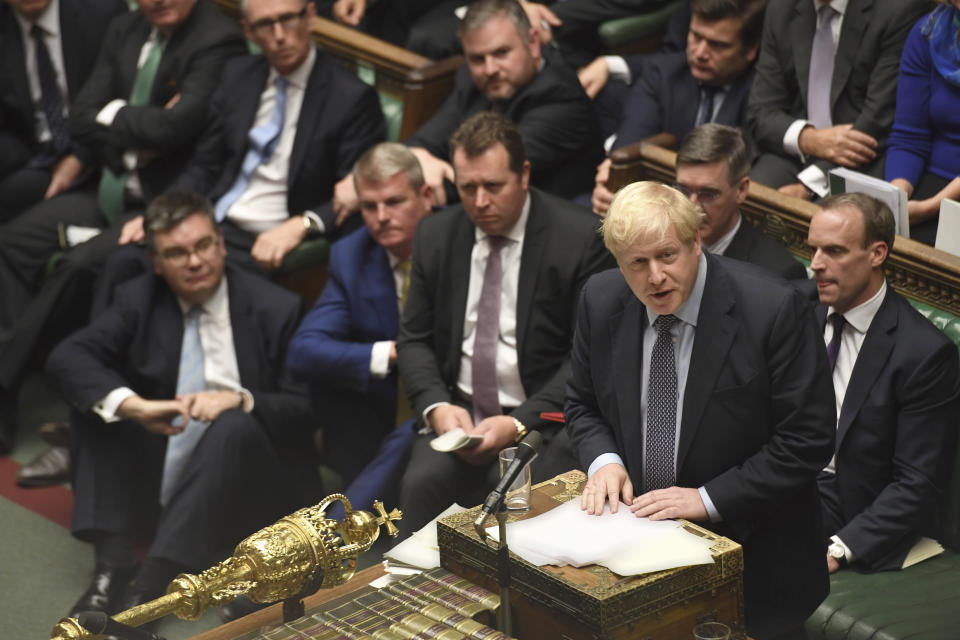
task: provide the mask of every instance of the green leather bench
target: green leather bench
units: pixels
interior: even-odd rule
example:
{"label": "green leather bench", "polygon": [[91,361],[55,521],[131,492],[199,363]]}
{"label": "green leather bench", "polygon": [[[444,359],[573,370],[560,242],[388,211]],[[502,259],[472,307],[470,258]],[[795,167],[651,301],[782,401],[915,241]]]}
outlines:
{"label": "green leather bench", "polygon": [[672,15],[683,7],[687,0],[674,0],[656,10],[638,15],[606,21],[598,27],[598,34],[606,50],[620,54],[640,53],[652,51],[656,48],[665,30],[667,23]]}

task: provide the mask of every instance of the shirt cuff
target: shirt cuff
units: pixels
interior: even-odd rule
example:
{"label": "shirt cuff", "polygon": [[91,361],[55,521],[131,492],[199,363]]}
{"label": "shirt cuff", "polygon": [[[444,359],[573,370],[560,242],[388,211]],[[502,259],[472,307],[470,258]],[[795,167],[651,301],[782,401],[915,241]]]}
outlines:
{"label": "shirt cuff", "polygon": [[120,387],[110,392],[99,402],[92,407],[92,411],[96,414],[106,423],[116,422],[120,420],[116,413],[122,403],[130,397],[137,395],[133,390],[127,387]]}
{"label": "shirt cuff", "polygon": [[701,499],[706,509],[710,522],[722,522],[723,520],[722,516],[720,515],[705,488],[702,486],[698,488]]}
{"label": "shirt cuff", "polygon": [[799,146],[799,136],[801,131],[807,126],[811,124],[808,120],[796,120],[789,126],[784,135],[783,140],[783,147],[785,152],[793,156],[800,158],[801,162],[806,162],[805,158]]}
{"label": "shirt cuff", "polygon": [[372,344],[370,360],[370,373],[372,378],[377,379],[383,379],[388,375],[390,370],[389,363],[389,356],[393,341],[379,341]]}
{"label": "shirt cuff", "polygon": [[137,169],[138,161],[138,153],[135,151],[125,151],[122,157],[122,162],[125,168],[129,173]]}
{"label": "shirt cuff", "polygon": [[305,215],[317,224],[318,226],[319,233],[325,233],[326,231],[324,222],[320,216],[314,212],[309,210],[307,210],[302,213]]}
{"label": "shirt cuff", "polygon": [[444,406],[452,403],[446,402],[438,402],[428,406],[422,413],[422,418],[425,425],[421,430],[420,433],[425,434],[433,433],[433,430],[428,419],[428,417],[431,411],[440,406]]}
{"label": "shirt cuff", "polygon": [[810,165],[800,172],[797,177],[802,184],[822,198],[829,196],[829,189],[826,175],[821,168],[815,165]]}
{"label": "shirt cuff", "polygon": [[240,408],[245,413],[250,413],[253,411],[255,404],[254,395],[253,397],[252,392],[245,388],[240,387],[236,391],[244,395],[245,399]]}
{"label": "shirt cuff", "polygon": [[588,468],[588,477],[590,477],[602,467],[608,464],[617,464],[624,466],[622,459],[618,454],[610,452],[612,453],[605,453],[597,456]]}
{"label": "shirt cuff", "polygon": [[603,56],[608,68],[610,78],[621,81],[629,85],[632,82],[631,71],[624,58],[620,56]]}
{"label": "shirt cuff", "polygon": [[105,127],[110,127],[120,109],[127,105],[127,101],[122,99],[114,99],[107,103],[97,114],[95,120],[98,123]]}
{"label": "shirt cuff", "polygon": [[841,546],[844,552],[845,558],[848,564],[854,562],[855,556],[848,546],[836,535],[832,535],[831,540],[835,543]]}

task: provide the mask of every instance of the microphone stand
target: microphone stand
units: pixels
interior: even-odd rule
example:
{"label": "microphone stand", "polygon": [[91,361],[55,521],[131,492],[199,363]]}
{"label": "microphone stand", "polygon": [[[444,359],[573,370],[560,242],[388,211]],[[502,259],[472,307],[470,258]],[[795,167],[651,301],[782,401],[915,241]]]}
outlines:
{"label": "microphone stand", "polygon": [[509,555],[509,550],[507,542],[506,524],[508,513],[504,501],[496,513],[498,524],[499,541],[498,546],[498,578],[500,598],[500,605],[498,619],[499,630],[509,637],[513,637],[512,628],[512,619],[509,586],[511,582]]}

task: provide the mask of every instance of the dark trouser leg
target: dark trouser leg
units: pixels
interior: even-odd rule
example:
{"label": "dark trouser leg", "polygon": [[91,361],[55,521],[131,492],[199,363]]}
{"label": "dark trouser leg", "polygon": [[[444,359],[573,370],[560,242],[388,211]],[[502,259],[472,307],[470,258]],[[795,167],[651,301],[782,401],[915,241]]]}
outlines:
{"label": "dark trouser leg", "polygon": [[292,489],[287,474],[262,428],[253,416],[234,409],[225,412],[210,425],[194,451],[184,471],[179,487],[162,510],[155,537],[148,556],[165,559],[196,570],[205,569],[219,559],[242,539],[302,506]]}
{"label": "dark trouser leg", "polygon": [[429,443],[434,435],[419,435],[412,445],[410,460],[400,483],[400,508],[403,512],[403,519],[397,524],[400,531],[396,541],[401,541],[420,528],[457,500],[464,500],[464,496],[469,496],[470,503],[462,506],[470,506],[479,499],[471,495],[483,487],[491,467],[495,468],[496,464],[476,466],[467,463],[453,453],[441,453],[430,448]]}
{"label": "dark trouser leg", "polygon": [[51,171],[47,168],[35,168],[25,167],[0,179],[0,224],[9,221],[36,203],[42,201],[51,177]]}
{"label": "dark trouser leg", "polygon": [[438,60],[461,53],[461,44],[456,32],[460,21],[454,13],[455,9],[463,3],[459,0],[441,0],[434,8],[424,14],[415,21],[409,32],[405,48],[425,56],[434,60]]}
{"label": "dark trouser leg", "polygon": [[817,482],[822,510],[822,521],[824,532],[824,550],[829,543],[830,536],[834,535],[846,524],[843,518],[839,495],[837,491],[836,478],[835,474],[825,471],[821,471],[817,478]]}
{"label": "dark trouser leg", "polygon": [[803,169],[798,160],[777,154],[763,153],[756,160],[751,170],[750,177],[753,181],[775,189],[785,185],[800,182],[796,175]]}

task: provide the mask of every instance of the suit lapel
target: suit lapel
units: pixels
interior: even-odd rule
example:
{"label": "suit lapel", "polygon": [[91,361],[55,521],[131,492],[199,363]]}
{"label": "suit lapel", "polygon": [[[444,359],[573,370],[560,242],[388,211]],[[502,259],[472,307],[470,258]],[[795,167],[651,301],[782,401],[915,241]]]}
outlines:
{"label": "suit lapel", "polygon": [[843,19],[839,41],[837,46],[830,95],[830,101],[831,113],[838,98],[841,94],[851,73],[858,49],[868,21],[872,0],[851,0]]}
{"label": "suit lapel", "polygon": [[315,62],[307,83],[302,103],[305,108],[301,108],[290,159],[288,175],[288,199],[293,181],[298,177],[301,165],[312,140],[312,134],[325,110],[325,103],[328,98],[328,87],[330,83],[331,67],[323,52],[316,50]]}
{"label": "suit lapel", "polygon": [[74,2],[62,0],[59,7],[60,15],[60,33],[62,53],[69,96],[74,96],[79,92],[84,79],[81,74],[82,59],[85,55],[85,44],[81,39],[80,29],[76,28],[76,23],[83,21],[79,8]]}
{"label": "suit lapel", "polygon": [[172,381],[170,397],[175,395],[183,337],[183,315],[175,296],[163,280],[158,275],[155,279],[154,286],[161,288],[159,292],[155,289],[159,302],[154,313],[155,322],[150,331],[156,338],[151,343],[151,348],[157,347],[162,358],[163,374],[160,379],[164,381]]}
{"label": "suit lapel", "polygon": [[692,353],[685,387],[681,427],[677,457],[677,472],[679,477],[687,453],[701,424],[705,408],[717,384],[717,380],[738,329],[738,323],[731,315],[735,303],[728,293],[731,288],[715,259],[707,255],[708,270],[699,312]]}
{"label": "suit lapel", "polygon": [[[541,264],[541,258],[545,247],[547,215],[542,209],[536,194],[530,190],[531,205],[524,236],[518,282],[516,317],[517,343],[518,354],[524,353],[526,331],[529,325],[533,297]],[[520,355],[519,360],[520,366],[529,359]],[[523,370],[519,372],[523,380]]]}
{"label": "suit lapel", "polygon": [[627,457],[625,461],[629,471],[637,482],[641,483],[643,442],[642,423],[640,408],[642,377],[642,337],[647,324],[645,308],[628,289],[623,310],[609,319],[609,331],[611,338],[611,344],[616,345],[610,369],[619,373],[613,378],[620,415],[613,417],[619,425],[623,440],[621,451],[626,452]]}
{"label": "suit lapel", "polygon": [[792,41],[793,58],[800,90],[803,112],[806,112],[808,89],[809,71],[813,37],[816,31],[816,15],[812,0],[797,0],[795,7],[795,16],[790,28]]}
{"label": "suit lapel", "polygon": [[868,329],[846,388],[837,427],[836,449],[838,450],[845,435],[892,351],[895,341],[895,333],[898,322],[898,315],[892,289],[888,288],[886,297]]}
{"label": "suit lapel", "polygon": [[[450,244],[450,286],[444,289],[451,292],[451,303],[449,309],[450,342],[446,361],[450,370],[445,378],[455,380],[460,365],[466,305],[470,279],[470,272],[472,252],[475,241],[475,229],[468,219],[464,210],[461,207],[451,212],[434,215],[454,215],[458,217],[454,229],[454,234]],[[441,305],[436,308],[442,308],[443,301],[438,301]],[[440,238],[440,243],[445,240]]]}
{"label": "suit lapel", "polygon": [[229,269],[226,274],[228,287],[230,319],[233,333],[234,352],[236,356],[241,385],[247,388],[254,388],[259,387],[258,380],[259,364],[261,360],[257,357],[255,344],[256,340],[247,339],[247,337],[260,335],[251,317],[252,313],[250,299],[245,295],[241,282],[236,282],[242,278]]}
{"label": "suit lapel", "polygon": [[381,335],[395,335],[399,324],[399,315],[396,300],[396,292],[394,276],[385,250],[376,243],[372,238],[369,238],[364,252],[366,257],[361,278],[361,296],[366,301],[370,308],[376,310],[378,328]]}
{"label": "suit lapel", "polygon": [[[26,121],[33,125],[32,117],[33,107],[26,70],[23,50],[22,35],[12,7],[4,3],[0,5],[0,16],[3,20],[2,29],[0,33],[0,50],[3,56],[3,68],[0,72],[6,84],[3,89],[11,91],[19,108],[28,117]],[[29,136],[31,140],[35,138],[32,129]]]}
{"label": "suit lapel", "polygon": [[696,120],[699,110],[700,102],[700,91],[699,84],[695,78],[689,73],[683,75],[684,90],[678,95],[685,95],[686,99],[679,100],[679,103],[674,103],[673,107],[680,122],[694,124]]}

